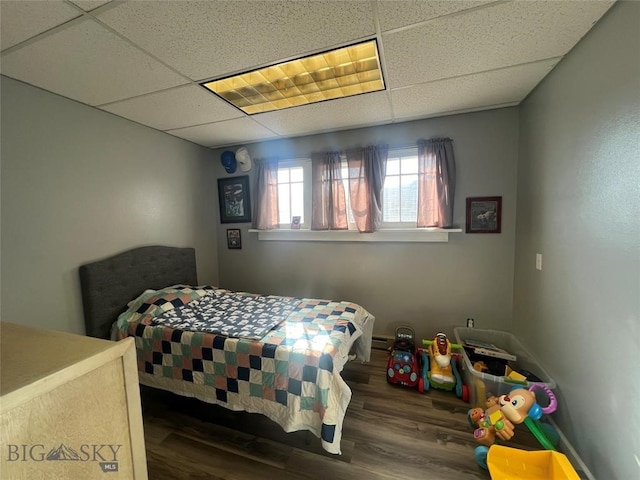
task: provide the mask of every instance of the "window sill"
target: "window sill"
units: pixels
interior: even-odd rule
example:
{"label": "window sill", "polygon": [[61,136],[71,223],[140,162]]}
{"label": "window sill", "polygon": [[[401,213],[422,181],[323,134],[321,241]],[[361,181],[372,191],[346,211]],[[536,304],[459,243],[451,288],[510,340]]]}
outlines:
{"label": "window sill", "polygon": [[448,242],[449,233],[461,233],[462,229],[454,228],[450,229],[432,228],[425,228],[423,229],[390,229],[380,230],[376,232],[363,234],[353,230],[333,231],[314,231],[305,229],[297,230],[286,229],[270,230],[264,230],[250,229],[249,232],[258,233],[258,240],[267,241],[289,241],[340,242]]}

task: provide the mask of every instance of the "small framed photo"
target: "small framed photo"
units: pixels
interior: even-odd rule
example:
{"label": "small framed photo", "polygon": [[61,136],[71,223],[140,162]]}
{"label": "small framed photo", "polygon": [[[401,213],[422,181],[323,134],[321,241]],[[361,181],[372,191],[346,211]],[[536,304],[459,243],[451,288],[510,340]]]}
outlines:
{"label": "small framed photo", "polygon": [[466,200],[466,233],[501,233],[501,220],[502,196],[494,196],[492,197],[468,197]]}
{"label": "small framed photo", "polygon": [[249,184],[249,175],[218,179],[218,189],[221,223],[243,223],[251,221],[251,210]]}
{"label": "small framed photo", "polygon": [[300,229],[301,216],[293,216],[292,218],[291,225],[291,229],[298,230]]}
{"label": "small framed photo", "polygon": [[228,249],[242,249],[241,240],[241,229],[227,229],[227,243]]}

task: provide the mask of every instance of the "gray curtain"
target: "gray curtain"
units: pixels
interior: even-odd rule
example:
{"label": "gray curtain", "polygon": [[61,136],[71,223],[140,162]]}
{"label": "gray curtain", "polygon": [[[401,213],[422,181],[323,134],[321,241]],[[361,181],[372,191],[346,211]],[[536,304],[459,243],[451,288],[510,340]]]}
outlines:
{"label": "gray curtain", "polygon": [[419,140],[418,145],[419,171],[418,176],[418,204],[417,227],[433,227],[448,228],[452,227],[456,176],[456,169],[453,148],[453,141],[448,138],[441,139]]}
{"label": "gray curtain", "polygon": [[279,228],[278,193],[277,173],[278,169],[278,163],[277,159],[272,159],[268,160],[255,160],[257,178],[255,210],[253,228],[264,230],[275,229]]}
{"label": "gray curtain", "polygon": [[388,145],[378,145],[347,151],[347,156],[349,171],[349,185],[351,206],[358,231],[362,233],[369,233],[378,230],[382,219],[382,194],[386,173],[386,165],[388,154]]}
{"label": "gray curtain", "polygon": [[311,230],[348,230],[348,225],[346,209],[346,200],[341,172],[341,155],[336,152],[330,152],[323,154],[312,154],[312,213]]}

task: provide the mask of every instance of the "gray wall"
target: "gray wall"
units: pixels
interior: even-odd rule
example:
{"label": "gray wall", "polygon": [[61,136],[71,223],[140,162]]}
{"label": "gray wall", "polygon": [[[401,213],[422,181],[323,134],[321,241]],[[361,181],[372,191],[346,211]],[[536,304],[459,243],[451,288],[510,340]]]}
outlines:
{"label": "gray wall", "polygon": [[[354,130],[251,145],[249,149],[255,159],[276,154],[287,159],[325,151],[383,142],[393,146],[415,145],[418,139],[445,136],[453,138],[458,174],[455,199],[454,224],[465,229],[465,198],[469,196],[503,196],[502,234],[475,234],[455,233],[449,234],[449,243],[351,243],[258,241],[256,233],[248,233],[248,225],[242,223],[243,250],[227,250],[225,238],[226,228],[236,228],[237,224],[219,225],[218,242],[220,284],[226,288],[256,292],[348,300],[361,304],[376,316],[375,332],[392,335],[398,325],[408,324],[414,326],[418,338],[430,338],[441,330],[453,336],[453,327],[464,324],[467,317],[475,317],[477,327],[508,329],[511,323],[515,235],[515,206],[518,133],[518,112],[515,107],[497,110],[445,117],[372,128]],[[228,177],[218,162],[217,171],[221,177]],[[250,172],[253,187],[255,169]],[[215,152],[219,160],[221,151]]]}
{"label": "gray wall", "polygon": [[[618,2],[521,106],[514,314],[514,330],[544,363],[559,386],[560,408],[554,417],[597,479],[625,479],[640,478],[640,183],[640,2]],[[543,254],[543,271],[535,270],[535,253]]]}
{"label": "gray wall", "polygon": [[78,275],[79,265],[137,246],[155,244],[196,247],[200,281],[213,283],[217,282],[217,261],[215,227],[215,180],[210,150],[1,76],[1,318],[6,321],[84,334]]}
{"label": "gray wall", "polygon": [[[83,329],[77,272],[78,265],[137,245],[162,244],[197,247],[200,282],[256,292],[348,299],[360,303],[377,315],[376,333],[392,333],[397,325],[408,323],[416,328],[419,339],[464,323],[465,317],[474,316],[479,327],[512,330],[558,382],[560,409],[554,416],[596,478],[628,479],[640,477],[640,414],[637,407],[640,396],[640,267],[639,142],[640,81],[638,60],[640,3],[619,2],[520,107],[251,145],[254,157],[278,154],[294,156],[385,141],[391,145],[408,145],[420,138],[448,135],[454,139],[459,173],[454,223],[463,227],[465,196],[503,195],[503,234],[495,235],[451,234],[447,244],[381,244],[260,242],[246,225],[220,224],[214,178],[227,176],[219,164],[220,151],[213,152],[133,123],[2,77],[1,174],[1,320],[82,333]],[[243,250],[226,250],[225,229],[238,226],[243,230]],[[543,271],[535,270],[535,253],[543,253]]]}

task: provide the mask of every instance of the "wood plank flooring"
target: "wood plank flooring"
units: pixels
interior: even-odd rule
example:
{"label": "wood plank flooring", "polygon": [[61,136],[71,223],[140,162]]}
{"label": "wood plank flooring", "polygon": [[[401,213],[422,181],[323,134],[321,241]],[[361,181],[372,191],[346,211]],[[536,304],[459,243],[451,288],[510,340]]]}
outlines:
{"label": "wood plank flooring", "polygon": [[[284,433],[278,425],[260,415],[229,411],[220,407],[147,388],[142,389],[143,411],[149,478],[155,480],[329,479],[409,480],[426,478],[436,480],[489,479],[489,474],[477,466],[473,453],[476,444],[466,418],[469,406],[450,392],[434,390],[421,394],[416,390],[388,384],[385,375],[388,351],[373,350],[371,363],[349,362],[342,374],[354,393],[344,421],[340,456],[332,455],[322,449],[319,439],[307,432]],[[509,445],[527,449],[539,448],[526,428],[518,426],[516,440]]]}

